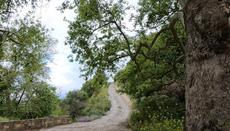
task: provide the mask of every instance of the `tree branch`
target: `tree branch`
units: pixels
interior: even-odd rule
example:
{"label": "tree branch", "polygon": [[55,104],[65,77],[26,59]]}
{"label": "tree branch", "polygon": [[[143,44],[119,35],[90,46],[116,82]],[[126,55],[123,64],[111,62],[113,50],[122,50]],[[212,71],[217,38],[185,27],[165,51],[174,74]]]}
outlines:
{"label": "tree branch", "polygon": [[132,60],[133,58],[134,60],[133,54],[132,54],[130,45],[131,43],[125,34],[122,30],[121,28],[116,21],[113,21],[113,22],[116,26],[119,31],[124,38],[126,42],[128,49],[129,54]]}
{"label": "tree branch", "polygon": [[134,60],[135,59],[131,50],[131,46],[130,48],[131,43],[126,35],[116,21],[114,16],[112,12],[109,10],[108,11],[108,12],[111,16],[113,20],[112,21],[115,25],[125,40],[128,48],[128,52],[132,60]]}
{"label": "tree branch", "polygon": [[92,33],[93,33],[98,30],[104,27],[109,25],[110,24],[114,22],[110,21],[106,23],[102,25],[101,25],[93,30]]}
{"label": "tree branch", "polygon": [[175,17],[175,18],[170,25],[169,28],[171,31],[173,35],[175,41],[178,42],[183,49],[183,51],[185,51],[185,47],[184,46],[180,40],[177,34],[175,27],[176,22],[181,19],[177,17]]}
{"label": "tree branch", "polygon": [[17,102],[16,106],[16,110],[18,110],[18,108],[25,93],[26,89],[24,88],[22,92],[18,101]]}
{"label": "tree branch", "polygon": [[[149,47],[153,47],[153,46],[156,42],[159,36],[164,32],[168,30],[169,30],[173,29],[178,20],[179,20],[178,17],[173,17],[170,23],[169,24],[169,25],[162,29],[158,32],[156,33],[151,43],[151,46]],[[175,31],[174,30],[172,31],[173,35],[175,35],[176,38]]]}
{"label": "tree branch", "polygon": [[[0,28],[0,32],[4,33],[2,34],[6,33],[7,35],[7,37],[8,39],[16,44],[20,45],[21,43],[17,41],[10,36],[14,36],[13,35],[17,37],[19,37],[14,33],[7,30],[1,29]],[[0,35],[1,35],[1,34],[0,33]]]}
{"label": "tree branch", "polygon": [[10,41],[14,42],[16,44],[20,45],[21,43],[17,41],[10,37],[8,37]]}
{"label": "tree branch", "polygon": [[128,57],[130,55],[127,54],[122,55],[118,56],[110,61],[108,62],[111,63],[112,63],[117,60]]}
{"label": "tree branch", "polygon": [[157,33],[156,33],[151,43],[150,47],[154,47],[153,46],[157,40],[158,38],[161,34],[162,33],[168,30],[170,28],[167,27],[162,29]]}

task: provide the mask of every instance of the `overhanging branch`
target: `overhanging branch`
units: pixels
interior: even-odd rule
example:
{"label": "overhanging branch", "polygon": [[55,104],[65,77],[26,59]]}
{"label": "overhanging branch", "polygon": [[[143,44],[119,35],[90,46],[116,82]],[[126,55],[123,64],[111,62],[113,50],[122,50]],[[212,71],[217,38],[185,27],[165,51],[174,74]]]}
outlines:
{"label": "overhanging branch", "polygon": [[134,59],[133,55],[131,51],[131,46],[130,48],[131,43],[125,34],[122,30],[121,28],[116,21],[113,21],[113,22],[116,26],[119,31],[124,38],[126,42],[128,49],[129,54],[132,60],[133,59]]}
{"label": "overhanging branch", "polygon": [[119,25],[116,21],[114,16],[112,12],[109,10],[108,11],[108,12],[111,16],[113,20],[112,21],[115,25],[116,27],[119,31],[125,40],[126,44],[127,44],[128,52],[132,60],[134,60],[135,59],[131,50],[131,45],[130,47],[131,43],[128,38]]}
{"label": "overhanging branch", "polygon": [[93,33],[98,30],[102,28],[107,26],[113,22],[111,21],[108,22],[104,24],[99,26],[92,31],[92,33]]}

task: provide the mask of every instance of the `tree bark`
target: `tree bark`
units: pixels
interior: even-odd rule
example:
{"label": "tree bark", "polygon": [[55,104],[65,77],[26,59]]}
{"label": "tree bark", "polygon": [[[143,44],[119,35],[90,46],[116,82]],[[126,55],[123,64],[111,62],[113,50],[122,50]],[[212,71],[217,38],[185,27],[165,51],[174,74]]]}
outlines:
{"label": "tree bark", "polygon": [[186,93],[186,131],[230,131],[230,0],[189,0],[184,9],[186,31],[188,36],[188,42],[186,46],[186,64],[187,68]]}

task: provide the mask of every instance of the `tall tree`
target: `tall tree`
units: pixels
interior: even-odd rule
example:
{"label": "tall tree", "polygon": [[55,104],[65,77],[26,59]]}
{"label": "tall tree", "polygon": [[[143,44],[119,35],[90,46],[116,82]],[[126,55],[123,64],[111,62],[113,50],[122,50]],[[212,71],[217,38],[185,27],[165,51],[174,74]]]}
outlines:
{"label": "tall tree", "polygon": [[[51,113],[51,109],[53,105],[55,97],[55,93],[53,89],[45,82],[48,78],[47,75],[48,71],[46,65],[47,61],[49,58],[50,53],[52,53],[52,46],[54,42],[52,38],[48,34],[48,30],[43,27],[39,22],[35,22],[33,18],[33,13],[28,13],[24,18],[18,17],[12,17],[18,14],[18,10],[24,7],[29,6],[37,6],[37,0],[4,0],[0,2],[0,53],[0,77],[0,115],[12,116],[16,117],[25,118],[40,117]],[[44,103],[45,103],[51,106],[46,106]],[[49,103],[46,99],[50,99]],[[30,110],[38,110],[37,112]],[[42,97],[47,95],[47,98]],[[29,114],[24,113],[28,112]]]}

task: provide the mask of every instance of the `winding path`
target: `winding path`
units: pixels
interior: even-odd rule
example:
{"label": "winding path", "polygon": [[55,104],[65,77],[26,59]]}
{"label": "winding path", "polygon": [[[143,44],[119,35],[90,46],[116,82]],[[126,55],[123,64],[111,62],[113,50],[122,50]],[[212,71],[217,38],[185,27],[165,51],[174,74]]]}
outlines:
{"label": "winding path", "polygon": [[52,127],[54,128],[45,129],[40,130],[42,131],[126,131],[130,130],[127,127],[127,121],[130,111],[130,102],[128,98],[126,96],[118,94],[115,90],[115,85],[113,84],[111,84],[108,91],[109,95],[109,99],[111,100],[111,108],[107,115],[102,117],[99,119],[89,122],[79,122],[67,125]]}

